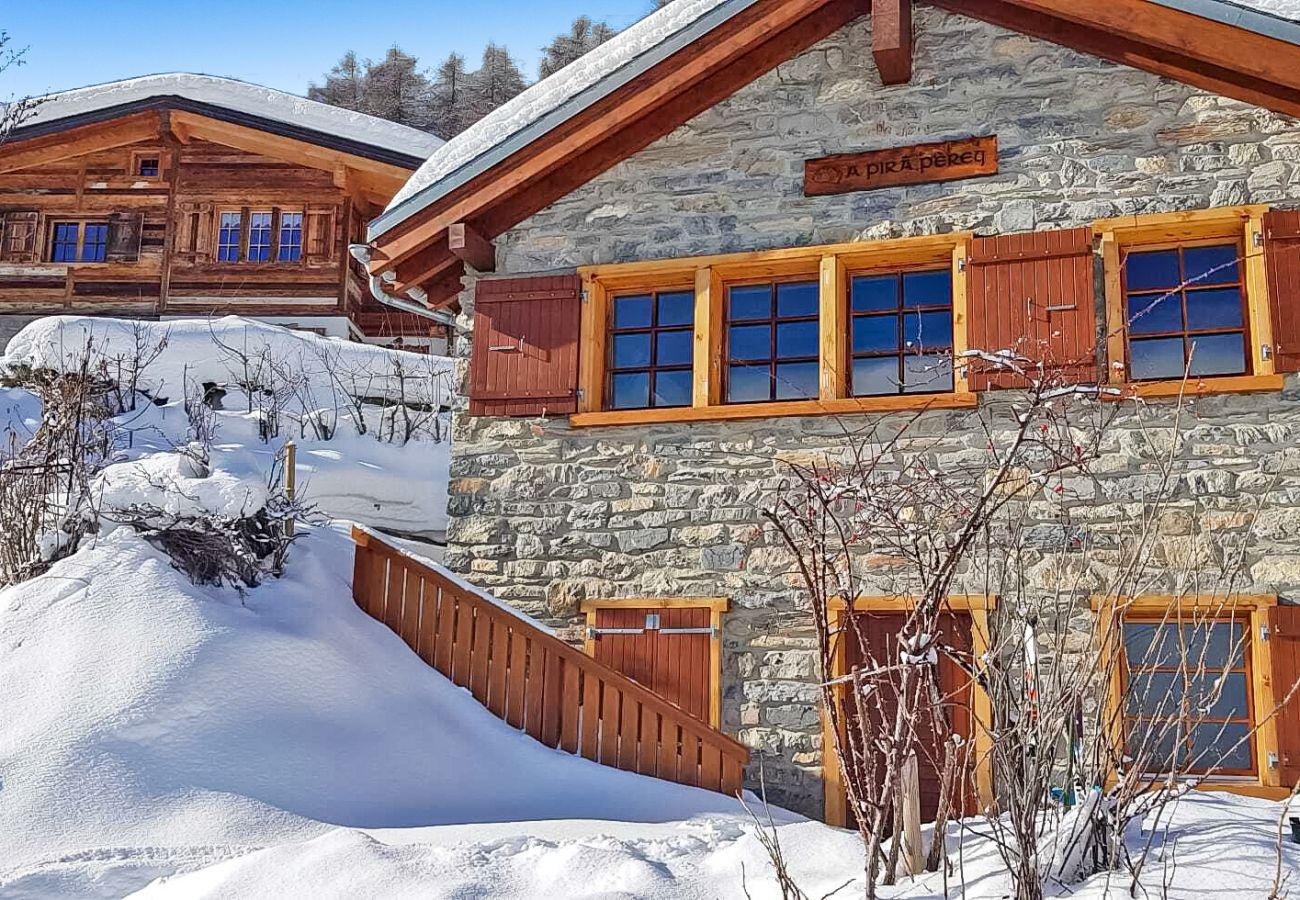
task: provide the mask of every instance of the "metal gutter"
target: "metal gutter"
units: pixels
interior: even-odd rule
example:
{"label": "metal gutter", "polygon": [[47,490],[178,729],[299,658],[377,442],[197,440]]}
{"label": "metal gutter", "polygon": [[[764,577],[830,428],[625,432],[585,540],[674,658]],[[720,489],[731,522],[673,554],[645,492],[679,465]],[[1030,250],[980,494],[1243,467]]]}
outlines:
{"label": "metal gutter", "polygon": [[632,59],[537,119],[370,222],[367,231],[367,240],[372,241],[431,205],[443,196],[462,186],[533,142],[559,125],[598,102],[761,0],[727,0],[680,30]]}
{"label": "metal gutter", "polygon": [[371,160],[413,170],[423,164],[425,158],[416,154],[408,154],[319,131],[191,99],[178,95],[161,95],[40,122],[14,129],[6,136],[9,143],[57,133],[78,126],[100,123],[138,112],[154,110],[176,110],[190,112],[233,124],[244,126]]}

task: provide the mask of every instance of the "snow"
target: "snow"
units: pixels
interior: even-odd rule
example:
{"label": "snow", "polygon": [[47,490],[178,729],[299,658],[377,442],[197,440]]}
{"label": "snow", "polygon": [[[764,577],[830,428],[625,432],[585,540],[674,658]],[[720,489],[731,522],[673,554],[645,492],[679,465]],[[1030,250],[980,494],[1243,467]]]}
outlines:
{"label": "snow", "polygon": [[[451,402],[454,363],[450,359],[319,337],[237,317],[156,322],[65,316],[36,320],[12,339],[0,366],[76,370],[90,346],[95,368],[117,378],[133,378],[154,400],[118,418],[124,445],[121,460],[100,479],[108,506],[123,506],[134,496],[161,508],[193,512],[200,506],[220,515],[265,497],[264,481],[291,437],[296,445],[298,495],[320,513],[427,538],[439,539],[446,528],[447,488],[450,460],[449,415],[440,415],[406,443],[377,439],[390,423],[375,405],[356,410],[348,394],[391,400],[401,396],[442,407]],[[205,383],[225,386],[224,408],[213,413],[212,477],[194,481],[188,460],[169,452],[193,440],[184,402]],[[290,396],[279,435],[263,440],[259,433],[270,414],[268,397],[249,397],[233,383],[248,378],[244,358],[256,359],[253,376],[261,382],[278,379]],[[0,391],[0,421],[21,438],[31,434],[39,418],[39,403],[23,390]],[[325,420],[334,425],[331,437],[321,438],[310,423]],[[361,435],[355,421],[361,414],[367,433]],[[393,373],[400,367],[407,376],[400,383]],[[141,355],[150,360],[140,368],[134,361]],[[261,363],[273,359],[270,373]]]}
{"label": "snow", "polygon": [[385,828],[560,818],[656,822],[708,814],[739,815],[737,802],[713,793],[645,779],[550,750],[509,728],[407,650],[398,637],[360,611],[350,599],[351,543],[341,527],[309,529],[291,554],[287,575],[246,594],[194,586],[159,553],[127,529],[119,529],[56,565],[48,574],[0,593],[0,806],[0,896],[23,896],[37,885],[61,884],[68,895],[88,896],[97,880],[110,882],[109,896],[146,883],[163,869],[239,855],[253,848],[320,837],[335,827]]}
{"label": "snow", "polygon": [[435,151],[394,197],[387,208],[391,210],[461,169],[585,91],[692,24],[729,0],[677,0],[640,21],[549,77],[541,80],[495,110]]}
{"label": "snow", "polygon": [[1300,0],[1232,0],[1236,5],[1270,13],[1279,17],[1296,21],[1300,21]]}
{"label": "snow", "polygon": [[235,79],[190,73],[162,73],[79,88],[50,95],[24,123],[26,127],[160,97],[174,96],[280,122],[423,159],[443,145],[443,141],[432,134],[365,114],[344,109]]}

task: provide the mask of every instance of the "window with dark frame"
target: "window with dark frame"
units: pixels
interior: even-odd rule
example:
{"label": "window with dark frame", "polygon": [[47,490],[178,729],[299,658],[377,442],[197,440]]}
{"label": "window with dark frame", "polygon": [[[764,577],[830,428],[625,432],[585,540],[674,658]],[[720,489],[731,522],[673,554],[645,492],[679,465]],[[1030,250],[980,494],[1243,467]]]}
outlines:
{"label": "window with dark frame", "polygon": [[296,212],[282,212],[281,216],[277,254],[277,260],[283,262],[297,262],[301,260],[303,244],[303,214]]}
{"label": "window with dark frame", "polygon": [[953,334],[952,275],[949,269],[857,275],[851,278],[849,302],[850,336],[849,384],[851,396],[874,396],[913,393],[946,392],[953,391]]}
{"label": "window with dark frame", "polygon": [[1255,775],[1249,628],[1243,620],[1225,619],[1214,621],[1181,622],[1169,620],[1160,622],[1124,621],[1123,630],[1125,662],[1122,696],[1125,733],[1130,753],[1142,753],[1146,758],[1138,761],[1166,772],[1173,766],[1182,771],[1237,775]]}
{"label": "window with dark frame", "polygon": [[694,295],[693,290],[671,290],[612,297],[609,338],[608,409],[635,409],[691,406],[693,381]]}
{"label": "window with dark frame", "polygon": [[249,216],[249,235],[247,257],[247,262],[268,262],[271,257],[272,233],[272,222],[273,214],[269,211],[264,212],[252,212]]}
{"label": "window with dark frame", "polygon": [[50,261],[62,263],[89,262],[105,262],[107,256],[108,224],[101,222],[54,222],[51,231]]}
{"label": "window with dark frame", "polygon": [[1240,243],[1218,243],[1153,249],[1129,249],[1122,262],[1130,378],[1137,381],[1181,379],[1185,372],[1192,377],[1239,375],[1250,373],[1249,332]]}
{"label": "window with dark frame", "polygon": [[137,159],[137,176],[148,178],[157,178],[160,172],[160,159],[156,156],[144,156]]}
{"label": "window with dark frame", "polygon": [[820,365],[819,282],[812,280],[733,285],[728,288],[726,314],[726,349],[727,371],[725,397],[728,403],[813,399],[819,397]]}
{"label": "window with dark frame", "polygon": [[238,212],[225,212],[220,215],[218,234],[217,259],[221,262],[237,262],[240,258],[242,223],[242,214]]}

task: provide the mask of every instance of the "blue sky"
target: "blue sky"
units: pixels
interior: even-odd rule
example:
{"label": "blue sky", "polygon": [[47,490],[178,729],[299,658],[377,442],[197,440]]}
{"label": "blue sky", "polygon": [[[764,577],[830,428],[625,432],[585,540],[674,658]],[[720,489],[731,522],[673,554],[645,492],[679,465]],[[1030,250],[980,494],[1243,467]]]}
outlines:
{"label": "blue sky", "polygon": [[220,2],[131,3],[120,0],[0,0],[0,28],[9,32],[15,46],[28,46],[27,64],[0,74],[0,100],[157,72],[182,70],[233,77],[303,94],[309,81],[320,79],[345,51],[353,48],[361,58],[380,56],[395,42],[430,67],[454,49],[466,55],[471,69],[488,40],[507,45],[530,81],[535,78],[541,47],[583,13],[621,28],[652,9],[653,0],[299,0],[224,0]]}

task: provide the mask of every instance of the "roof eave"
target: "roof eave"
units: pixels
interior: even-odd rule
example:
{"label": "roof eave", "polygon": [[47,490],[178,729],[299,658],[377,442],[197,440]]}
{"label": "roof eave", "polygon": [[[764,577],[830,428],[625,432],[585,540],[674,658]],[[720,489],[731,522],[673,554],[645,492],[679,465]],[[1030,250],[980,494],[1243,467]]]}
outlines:
{"label": "roof eave", "polygon": [[431,206],[442,198],[493,168],[564,122],[593,105],[761,0],[728,0],[642,53],[522,129],[385,212],[368,224],[367,240],[372,242]]}
{"label": "roof eave", "polygon": [[152,110],[177,110],[194,113],[229,123],[253,128],[283,137],[312,144],[365,159],[414,170],[424,162],[424,158],[415,154],[409,154],[269,118],[200,101],[174,94],[162,94],[151,97],[39,122],[13,129],[6,140],[13,142],[50,135],[76,127],[101,123],[133,113]]}

